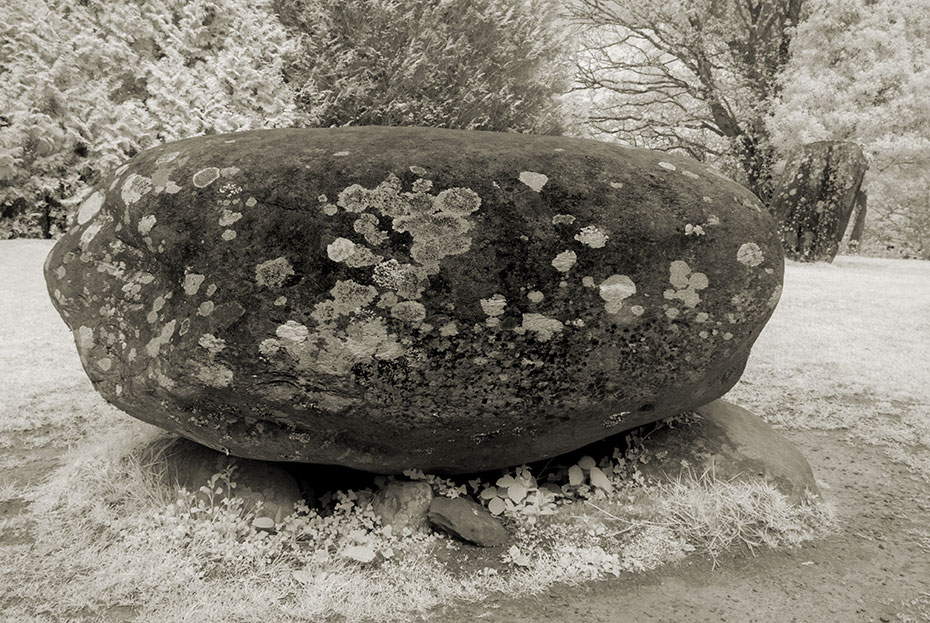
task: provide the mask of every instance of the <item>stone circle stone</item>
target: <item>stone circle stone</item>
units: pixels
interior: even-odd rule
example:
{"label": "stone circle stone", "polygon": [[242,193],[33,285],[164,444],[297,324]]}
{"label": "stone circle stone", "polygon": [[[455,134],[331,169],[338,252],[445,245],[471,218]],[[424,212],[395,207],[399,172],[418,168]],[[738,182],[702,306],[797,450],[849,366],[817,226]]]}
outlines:
{"label": "stone circle stone", "polygon": [[780,298],[783,258],[774,221],[752,193],[706,166],[687,158],[589,140],[433,129],[367,127],[255,131],[182,140],[140,153],[106,180],[80,209],[74,226],[52,249],[44,268],[49,294],[72,331],[85,370],[101,396],[127,413],[220,451],[255,459],[335,464],[388,474],[414,468],[440,473],[461,473],[514,465],[560,454],[610,435],[698,407],[724,394],[738,380],[754,341]]}

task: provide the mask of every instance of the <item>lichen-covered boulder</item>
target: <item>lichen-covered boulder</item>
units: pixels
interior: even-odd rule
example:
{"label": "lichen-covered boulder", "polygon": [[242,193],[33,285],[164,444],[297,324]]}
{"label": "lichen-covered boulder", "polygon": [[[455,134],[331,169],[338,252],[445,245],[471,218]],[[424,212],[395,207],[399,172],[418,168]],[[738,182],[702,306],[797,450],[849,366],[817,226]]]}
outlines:
{"label": "lichen-covered boulder", "polygon": [[73,229],[55,245],[44,269],[53,302],[71,328],[85,369],[100,394],[127,413],[207,445],[246,458],[330,463],[387,473],[408,468],[459,473],[516,464],[566,452],[609,435],[703,405],[725,393],[740,377],[752,344],[773,310],[781,289],[783,258],[774,222],[752,193],[691,159],[588,140],[415,128],[370,128],[258,131],[183,140],[144,152],[122,167],[80,206]]}

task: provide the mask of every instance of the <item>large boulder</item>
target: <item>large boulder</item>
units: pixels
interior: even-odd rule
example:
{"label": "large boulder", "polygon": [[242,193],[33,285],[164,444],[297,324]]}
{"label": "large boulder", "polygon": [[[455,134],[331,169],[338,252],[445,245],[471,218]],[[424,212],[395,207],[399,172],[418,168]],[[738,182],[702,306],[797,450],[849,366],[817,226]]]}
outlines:
{"label": "large boulder", "polygon": [[73,229],[54,246],[44,268],[53,303],[71,328],[86,372],[104,398],[133,416],[217,449],[248,458],[337,464],[385,473],[415,468],[453,474],[518,464],[566,452],[609,435],[700,406],[722,395],[739,379],[753,342],[774,309],[781,290],[783,259],[773,219],[752,193],[698,162],[682,157],[588,140],[417,128],[369,128],[259,131],[188,139],[143,152],[121,168],[80,206]]}
{"label": "large boulder", "polygon": [[773,214],[781,225],[781,235],[788,258],[804,261],[832,261],[837,253],[855,205],[860,201],[863,219],[865,197],[860,190],[868,165],[860,147],[854,143],[833,141],[820,141],[799,146],[789,154],[783,170],[778,178],[771,208]]}

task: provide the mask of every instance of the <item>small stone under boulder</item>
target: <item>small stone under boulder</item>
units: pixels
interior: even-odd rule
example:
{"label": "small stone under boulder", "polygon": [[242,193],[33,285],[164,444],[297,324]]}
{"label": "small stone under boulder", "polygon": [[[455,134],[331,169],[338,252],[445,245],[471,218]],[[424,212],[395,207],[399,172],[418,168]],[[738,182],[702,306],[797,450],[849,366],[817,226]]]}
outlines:
{"label": "small stone under boulder", "polygon": [[638,466],[646,479],[660,482],[675,479],[688,470],[698,477],[708,471],[720,480],[763,479],[772,484],[796,504],[806,500],[809,494],[819,496],[820,492],[808,462],[792,443],[767,423],[747,410],[724,400],[718,399],[695,410],[696,417],[673,427],[661,427],[649,436],[647,444],[651,457],[648,463]]}
{"label": "small stone under boulder", "polygon": [[164,464],[166,481],[171,485],[177,484],[192,492],[202,495],[199,491],[202,486],[206,485],[212,476],[233,467],[231,481],[237,485],[230,490],[224,489],[214,501],[218,502],[225,497],[237,497],[243,499],[243,511],[253,511],[261,501],[261,509],[256,511],[256,517],[266,517],[278,522],[294,512],[296,504],[303,499],[295,479],[283,468],[268,462],[232,457],[180,437],[163,449],[157,461]]}
{"label": "small stone under boulder", "polygon": [[427,533],[429,529],[428,513],[434,496],[431,486],[424,482],[411,482],[395,481],[389,483],[375,495],[371,503],[374,514],[380,518],[383,525],[392,527],[395,533],[401,533],[405,528],[414,533]]}
{"label": "small stone under boulder", "polygon": [[485,508],[473,501],[465,498],[449,498],[440,496],[433,498],[429,508],[428,518],[432,525],[452,535],[476,545],[484,547],[493,547],[502,545],[508,541],[509,535],[499,520],[493,517]]}
{"label": "small stone under boulder", "polygon": [[779,300],[784,261],[773,218],[751,192],[696,160],[591,140],[421,128],[364,127],[257,131],[186,139],[142,152],[113,174],[80,205],[73,228],[57,242],[46,261],[45,274],[52,301],[72,331],[85,370],[100,395],[126,413],[218,450],[251,459],[330,464],[395,475],[413,467],[431,473],[465,473],[517,465],[558,455],[612,435],[692,409],[723,395],[739,379],[752,345]]}

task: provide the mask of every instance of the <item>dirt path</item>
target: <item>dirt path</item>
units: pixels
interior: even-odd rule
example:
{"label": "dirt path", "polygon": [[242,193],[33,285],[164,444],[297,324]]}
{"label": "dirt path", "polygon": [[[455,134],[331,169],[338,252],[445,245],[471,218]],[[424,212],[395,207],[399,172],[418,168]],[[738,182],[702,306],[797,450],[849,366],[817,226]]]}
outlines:
{"label": "dirt path", "polygon": [[788,434],[809,460],[818,479],[830,487],[826,494],[836,503],[841,525],[837,534],[794,551],[737,554],[721,559],[715,571],[708,559],[693,556],[678,565],[578,588],[557,587],[533,597],[516,599],[498,598],[476,605],[438,612],[431,618],[444,623],[462,623],[474,621],[520,623],[573,622],[726,622],[742,623],[835,622],[930,622],[930,489],[925,481],[889,460],[877,448],[852,446],[842,433],[808,432]]}

